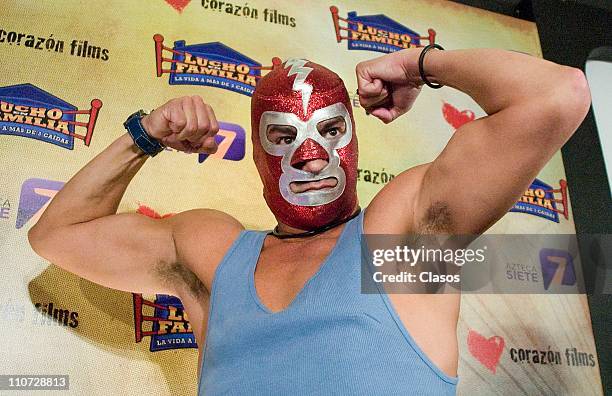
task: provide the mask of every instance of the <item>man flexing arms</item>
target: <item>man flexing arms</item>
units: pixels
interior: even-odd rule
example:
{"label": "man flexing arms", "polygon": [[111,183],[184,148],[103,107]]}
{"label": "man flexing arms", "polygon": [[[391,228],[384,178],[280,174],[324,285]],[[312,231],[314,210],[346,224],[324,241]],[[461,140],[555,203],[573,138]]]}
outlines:
{"label": "man flexing arms", "polygon": [[[56,196],[29,235],[33,250],[54,264],[101,285],[130,292],[172,294],[182,299],[200,349],[200,391],[212,394],[319,394],[334,393],[363,394],[454,394],[459,350],[456,335],[460,295],[393,294],[361,295],[359,234],[395,234],[418,233],[480,234],[501,218],[523,193],[549,159],[566,142],[584,118],[591,101],[583,72],[519,53],[492,49],[447,51],[432,50],[426,53],[423,68],[429,81],[453,87],[471,96],[489,115],[459,127],[440,155],[432,162],[408,169],[389,182],[375,197],[365,211],[360,212],[356,193],[357,139],[348,93],[338,75],[314,63],[294,58],[278,66],[259,81],[252,99],[252,136],[254,160],[262,180],[266,202],[279,222],[274,234],[244,230],[238,221],[220,210],[193,209],[158,221],[136,214],[115,214],[129,182],[149,157],[125,133],[76,174]],[[422,49],[408,49],[363,62],[356,66],[360,104],[386,124],[410,110],[423,84],[417,63]],[[219,129],[212,107],[197,96],[173,99],[140,120],[148,137],[180,151],[213,153],[217,148],[213,137]],[[66,239],[73,241],[70,249],[63,248]]]}

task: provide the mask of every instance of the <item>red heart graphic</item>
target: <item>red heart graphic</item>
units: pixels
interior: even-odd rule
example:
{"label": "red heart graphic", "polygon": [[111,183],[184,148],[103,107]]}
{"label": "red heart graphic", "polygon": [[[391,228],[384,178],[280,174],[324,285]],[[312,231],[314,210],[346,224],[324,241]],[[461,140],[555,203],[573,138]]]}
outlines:
{"label": "red heart graphic", "polygon": [[493,336],[487,339],[476,331],[470,329],[467,339],[468,349],[471,354],[490,371],[495,374],[497,364],[498,364],[504,349],[505,343],[504,339],[500,336]]}
{"label": "red heart graphic", "polygon": [[139,204],[139,206],[136,212],[138,213],[154,219],[161,219],[173,216],[176,213],[172,213],[161,215],[158,213],[153,209],[143,204]]}
{"label": "red heart graphic", "polygon": [[191,0],[165,0],[166,2],[167,3],[180,13],[189,4]]}
{"label": "red heart graphic", "polygon": [[466,123],[475,120],[475,114],[470,110],[466,110],[460,111],[449,103],[444,102],[442,110],[445,120],[450,124],[456,129],[460,127]]}

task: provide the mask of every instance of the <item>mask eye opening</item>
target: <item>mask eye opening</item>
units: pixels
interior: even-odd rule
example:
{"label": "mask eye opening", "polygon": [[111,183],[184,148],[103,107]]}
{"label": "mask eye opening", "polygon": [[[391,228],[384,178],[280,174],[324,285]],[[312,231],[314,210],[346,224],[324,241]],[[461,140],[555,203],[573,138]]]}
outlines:
{"label": "mask eye opening", "polygon": [[317,130],[322,137],[328,140],[336,140],[342,137],[346,132],[346,121],[344,116],[341,115],[334,117],[323,120],[317,123]]}
{"label": "mask eye opening", "polygon": [[269,124],[266,129],[266,138],[269,143],[278,146],[289,145],[293,143],[297,137],[297,131],[296,127],[289,125],[273,124]]}

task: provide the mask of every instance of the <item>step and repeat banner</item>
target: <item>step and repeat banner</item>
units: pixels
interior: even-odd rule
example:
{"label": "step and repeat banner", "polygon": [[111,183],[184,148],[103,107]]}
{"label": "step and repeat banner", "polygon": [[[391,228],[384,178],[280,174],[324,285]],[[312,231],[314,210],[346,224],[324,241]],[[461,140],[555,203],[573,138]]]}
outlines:
{"label": "step and repeat banner", "polygon": [[[0,374],[67,374],[73,394],[196,394],[198,349],[180,300],[174,296],[132,294],[105,288],[62,270],[37,256],[28,245],[27,232],[69,178],[125,131],[121,123],[137,109],[150,110],[176,96],[199,95],[212,105],[220,122],[219,150],[215,155],[187,154],[169,149],[149,161],[131,183],[118,210],[157,217],[203,206],[228,212],[249,228],[270,229],[276,223],[261,197],[262,186],[251,158],[250,98],[259,78],[266,73],[274,58],[306,57],[339,73],[351,93],[356,91],[354,68],[358,62],[402,49],[438,43],[448,49],[495,47],[542,56],[535,24],[439,0],[351,1],[347,0],[273,1],[166,0],[85,2],[69,1],[4,1],[0,7],[0,234],[0,317],[4,325]],[[500,270],[508,283],[540,288],[543,294],[463,295],[458,337],[460,345],[459,394],[603,394],[586,297],[578,294],[545,294],[547,290],[562,290],[576,286],[577,258],[563,262],[543,259],[536,263],[507,262]],[[365,114],[356,97],[352,99],[360,142],[359,193],[362,207],[400,171],[435,158],[458,127],[485,114],[469,96],[449,88],[434,90],[425,88],[411,112],[388,126]],[[509,213],[488,232],[506,234],[570,234],[575,232],[561,155],[557,153]],[[79,248],[66,239],[65,248]]]}

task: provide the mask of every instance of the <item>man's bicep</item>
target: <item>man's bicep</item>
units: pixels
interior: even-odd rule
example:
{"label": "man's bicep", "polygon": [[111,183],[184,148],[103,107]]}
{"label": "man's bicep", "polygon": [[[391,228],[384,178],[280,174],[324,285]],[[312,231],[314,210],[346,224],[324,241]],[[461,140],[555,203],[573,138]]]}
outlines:
{"label": "man's bicep", "polygon": [[[533,112],[526,106],[517,106],[466,124],[457,130],[441,154],[431,164],[424,176],[415,209],[415,216],[421,221],[416,227],[423,229],[431,226],[431,219],[444,219],[436,231],[466,234],[475,234],[483,232],[503,216],[518,199],[538,173],[559,147],[559,143],[553,125],[547,125],[541,113]],[[534,133],[536,128],[541,128],[541,134]]]}
{"label": "man's bicep", "polygon": [[30,235],[31,244],[37,253],[55,265],[93,282],[114,289],[133,292],[176,294],[176,286],[171,275],[177,269],[175,248],[170,225],[165,220],[155,220],[139,214],[117,214],[53,230],[35,230]]}

